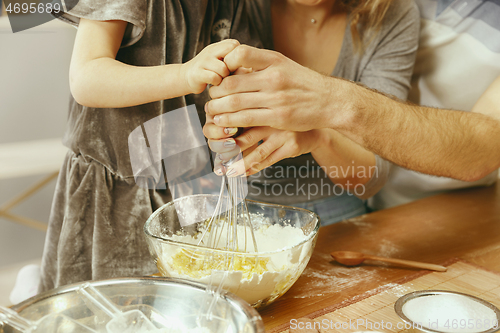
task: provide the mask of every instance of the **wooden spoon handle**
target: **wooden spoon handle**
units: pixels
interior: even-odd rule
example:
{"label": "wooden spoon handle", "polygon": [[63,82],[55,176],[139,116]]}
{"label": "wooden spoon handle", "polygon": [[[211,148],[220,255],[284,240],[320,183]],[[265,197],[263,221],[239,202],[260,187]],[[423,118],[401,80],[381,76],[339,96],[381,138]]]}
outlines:
{"label": "wooden spoon handle", "polygon": [[381,257],[369,255],[364,255],[365,259],[374,260],[391,263],[402,265],[410,267],[420,268],[429,270],[440,271],[442,272],[447,271],[447,268],[443,266],[439,265],[419,262],[406,260],[397,259]]}

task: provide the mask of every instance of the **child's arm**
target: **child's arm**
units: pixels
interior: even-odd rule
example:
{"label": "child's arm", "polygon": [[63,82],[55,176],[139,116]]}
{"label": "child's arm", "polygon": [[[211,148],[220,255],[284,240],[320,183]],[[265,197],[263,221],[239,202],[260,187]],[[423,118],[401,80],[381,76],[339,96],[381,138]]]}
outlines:
{"label": "child's arm", "polygon": [[185,64],[173,64],[161,66],[142,67],[127,65],[115,59],[121,43],[127,23],[123,21],[97,21],[81,19],[75,42],[70,68],[70,87],[73,96],[78,103],[89,107],[110,108],[127,107],[181,96],[193,93],[200,93],[205,89],[207,84],[218,85],[225,76],[229,75],[229,71],[221,59],[239,44],[236,40],[227,40],[208,46],[193,59]]}

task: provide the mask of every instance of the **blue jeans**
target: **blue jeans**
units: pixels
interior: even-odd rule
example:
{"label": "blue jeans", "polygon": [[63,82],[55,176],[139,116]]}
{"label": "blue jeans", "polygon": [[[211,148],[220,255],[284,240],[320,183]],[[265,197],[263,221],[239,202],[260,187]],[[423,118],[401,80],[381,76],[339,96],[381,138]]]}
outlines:
{"label": "blue jeans", "polygon": [[344,193],[342,196],[333,196],[317,200],[293,204],[291,206],[306,209],[314,212],[321,218],[321,226],[325,226],[347,219],[367,213],[367,210],[365,206],[364,200],[360,199],[355,196]]}

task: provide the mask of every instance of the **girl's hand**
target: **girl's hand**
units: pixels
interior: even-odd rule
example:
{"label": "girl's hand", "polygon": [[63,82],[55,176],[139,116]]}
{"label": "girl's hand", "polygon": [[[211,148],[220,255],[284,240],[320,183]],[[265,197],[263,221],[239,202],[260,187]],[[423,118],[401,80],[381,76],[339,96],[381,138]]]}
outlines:
{"label": "girl's hand", "polygon": [[198,94],[204,91],[209,84],[215,86],[219,85],[223,79],[231,73],[224,62],[224,57],[239,45],[238,40],[229,39],[216,43],[212,44],[206,47],[194,58],[181,66],[182,77],[184,77],[188,90],[192,93]]}

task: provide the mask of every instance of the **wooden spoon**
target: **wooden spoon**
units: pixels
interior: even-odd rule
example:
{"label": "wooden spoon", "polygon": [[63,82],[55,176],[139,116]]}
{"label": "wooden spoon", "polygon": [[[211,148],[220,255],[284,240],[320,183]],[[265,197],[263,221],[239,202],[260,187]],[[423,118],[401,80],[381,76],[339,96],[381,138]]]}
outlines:
{"label": "wooden spoon", "polygon": [[373,260],[391,263],[397,264],[405,266],[437,271],[445,272],[447,268],[443,266],[433,264],[404,260],[367,255],[362,253],[350,251],[335,251],[331,252],[331,256],[338,262],[344,265],[349,266],[353,266],[361,264],[365,260]]}

